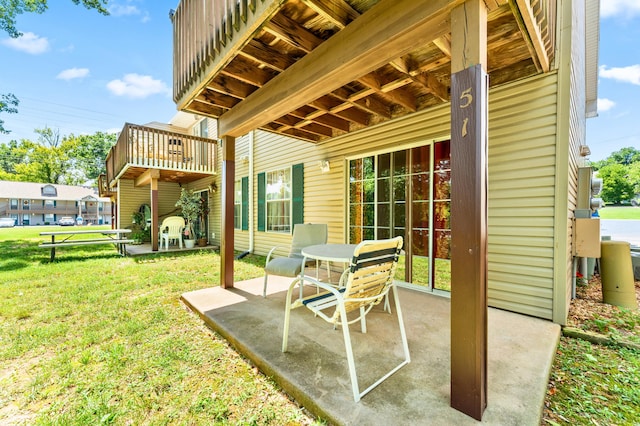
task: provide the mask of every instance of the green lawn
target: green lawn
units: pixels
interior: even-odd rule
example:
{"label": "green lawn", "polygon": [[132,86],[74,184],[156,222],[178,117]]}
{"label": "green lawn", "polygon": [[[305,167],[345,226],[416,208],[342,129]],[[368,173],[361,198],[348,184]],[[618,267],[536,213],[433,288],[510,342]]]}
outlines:
{"label": "green lawn", "polygon": [[[36,247],[44,239],[38,233],[60,227],[0,228],[0,394],[0,424],[57,424],[72,425],[105,424],[125,425],[150,424],[274,424],[308,424],[312,422],[297,405],[288,400],[272,382],[230,348],[224,340],[206,328],[198,317],[186,310],[178,299],[183,292],[213,286],[219,282],[219,255],[210,251],[122,258],[112,245],[65,247],[57,250],[55,263],[49,263],[49,250]],[[263,257],[248,256],[235,263],[235,276],[239,279],[261,276]]]}
{"label": "green lawn", "polygon": [[599,209],[598,213],[601,219],[623,219],[640,220],[640,207],[624,206],[606,206],[606,207]]}

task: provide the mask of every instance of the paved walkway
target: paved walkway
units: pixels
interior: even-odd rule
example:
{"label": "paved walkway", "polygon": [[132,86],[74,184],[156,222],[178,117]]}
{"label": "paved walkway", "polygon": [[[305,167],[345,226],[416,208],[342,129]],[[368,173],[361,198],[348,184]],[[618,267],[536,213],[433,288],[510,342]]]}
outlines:
{"label": "paved walkway", "polygon": [[626,241],[635,246],[640,246],[640,220],[621,220],[601,219],[600,225],[601,231],[601,236],[610,236],[612,240],[621,241]]}
{"label": "paved walkway", "polygon": [[[293,311],[288,353],[281,353],[285,291],[290,280],[272,276],[269,282],[267,299],[262,297],[262,278],[236,283],[234,289],[210,288],[183,294],[183,301],[201,316],[206,323],[225,338],[242,354],[251,360],[262,372],[271,377],[291,396],[310,411],[333,424],[352,425],[539,425],[550,370],[561,327],[550,322],[495,309],[488,309],[488,404],[481,423],[450,407],[450,299],[406,289],[399,289],[411,355],[411,363],[402,368],[357,403],[353,401],[341,333],[303,308]],[[367,316],[368,333],[363,335],[355,326],[351,333],[361,387],[365,388],[376,379],[373,375],[392,362],[396,365],[401,350],[395,317],[377,308]]]}

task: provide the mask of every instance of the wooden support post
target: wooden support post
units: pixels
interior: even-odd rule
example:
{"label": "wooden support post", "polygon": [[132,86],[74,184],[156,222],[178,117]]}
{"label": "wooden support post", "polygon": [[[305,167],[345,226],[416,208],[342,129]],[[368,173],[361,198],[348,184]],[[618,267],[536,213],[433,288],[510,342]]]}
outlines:
{"label": "wooden support post", "polygon": [[451,259],[451,406],[480,421],[487,404],[487,172],[488,78],[486,72],[486,33],[487,13],[483,0],[468,0],[452,11],[451,18],[452,35],[451,88],[451,182],[452,186],[451,219],[452,236]]}
{"label": "wooden support post", "polygon": [[152,178],[150,183],[151,191],[150,197],[151,203],[150,210],[151,208],[151,225],[150,223],[151,231],[151,239],[152,251],[158,251],[159,241],[158,229],[159,225],[158,220],[158,178]]}
{"label": "wooden support post", "polygon": [[221,248],[221,262],[220,285],[223,288],[232,288],[234,285],[233,268],[234,258],[234,193],[235,171],[235,137],[226,136],[222,138],[222,193]]}

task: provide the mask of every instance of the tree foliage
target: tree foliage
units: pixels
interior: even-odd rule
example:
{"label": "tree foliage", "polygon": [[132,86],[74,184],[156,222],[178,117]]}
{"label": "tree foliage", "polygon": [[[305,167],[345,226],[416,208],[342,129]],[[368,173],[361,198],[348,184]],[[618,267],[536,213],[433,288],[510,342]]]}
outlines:
{"label": "tree foliage", "polygon": [[633,185],[627,180],[627,168],[621,164],[612,164],[602,167],[599,171],[599,176],[603,181],[603,186],[601,194],[604,201],[608,203],[619,204],[624,201],[630,201],[633,197]]}
{"label": "tree foliage", "polygon": [[[18,113],[17,107],[19,104],[18,100],[13,94],[9,93],[7,94],[0,94],[0,113],[4,112],[9,113]],[[7,134],[11,132],[4,128],[4,121],[0,119],[0,134]]]}
{"label": "tree foliage", "polygon": [[598,172],[598,176],[603,180],[603,184],[601,196],[606,203],[613,204],[618,204],[628,202],[634,199],[635,195],[640,193],[640,150],[630,147],[626,147],[614,152],[604,160],[592,163],[592,165]]}
{"label": "tree foliage", "polygon": [[98,132],[92,135],[70,136],[61,138],[57,130],[47,128],[35,130],[40,135],[37,142],[24,139],[20,142],[12,141],[7,144],[0,145],[0,180],[23,181],[73,185],[90,183],[95,181],[99,174],[106,172],[105,161],[108,151],[116,142],[115,135]]}
{"label": "tree foliage", "polygon": [[[40,14],[45,12],[49,8],[47,4],[48,0],[0,0],[0,29],[5,31],[13,38],[18,38],[21,34],[16,27],[16,19],[18,15],[25,13],[36,13]],[[70,0],[77,5],[81,4],[88,9],[96,9],[100,14],[108,15],[109,13],[106,7],[108,0]]]}

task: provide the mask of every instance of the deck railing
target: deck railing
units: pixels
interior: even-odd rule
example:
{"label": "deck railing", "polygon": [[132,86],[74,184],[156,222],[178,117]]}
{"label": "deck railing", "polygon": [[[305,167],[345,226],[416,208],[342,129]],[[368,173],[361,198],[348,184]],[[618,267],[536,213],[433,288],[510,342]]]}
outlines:
{"label": "deck railing", "polygon": [[174,101],[178,102],[195,80],[200,77],[203,70],[220,52],[223,47],[234,42],[234,34],[241,33],[246,30],[245,25],[256,11],[258,6],[274,0],[181,0],[172,17],[174,50],[173,54],[174,74]]}
{"label": "deck railing", "polygon": [[555,49],[555,38],[556,32],[555,28],[556,24],[557,6],[557,0],[527,0],[533,12],[537,24],[540,30],[540,33],[545,46],[546,52],[551,62]]}
{"label": "deck railing", "polygon": [[187,173],[215,174],[217,144],[215,140],[126,123],[118,138],[116,145],[112,147],[107,157],[107,182],[112,182],[128,166],[172,170]]}
{"label": "deck railing", "polygon": [[99,196],[102,197],[110,197],[116,194],[111,189],[109,186],[109,182],[106,174],[100,174],[98,177],[98,186]]}

